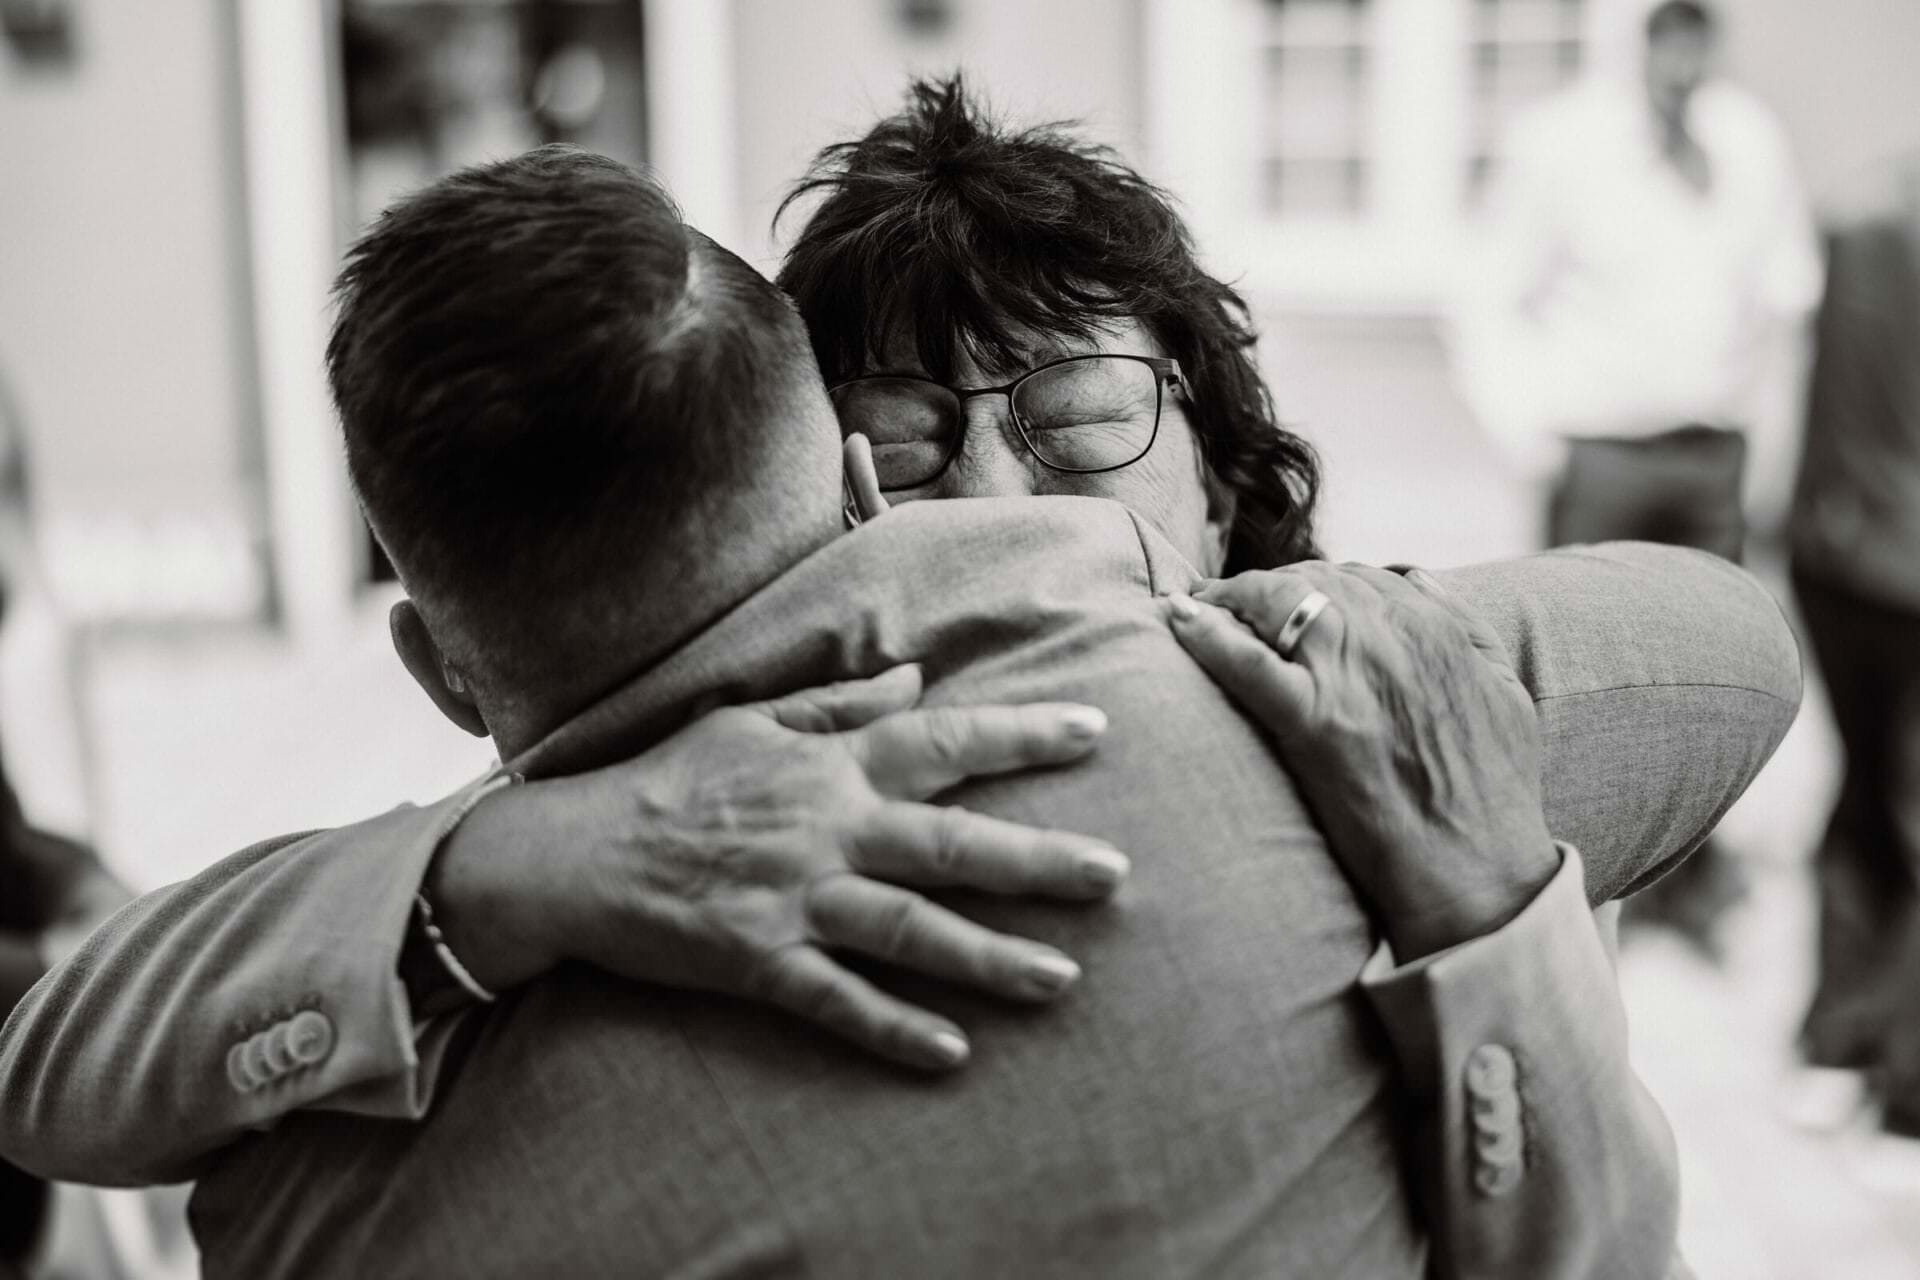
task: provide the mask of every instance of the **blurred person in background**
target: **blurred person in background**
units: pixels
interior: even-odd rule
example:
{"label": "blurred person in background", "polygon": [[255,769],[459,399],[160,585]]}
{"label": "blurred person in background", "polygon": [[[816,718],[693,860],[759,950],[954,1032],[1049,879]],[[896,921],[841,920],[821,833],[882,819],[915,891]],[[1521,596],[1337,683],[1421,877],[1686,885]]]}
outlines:
{"label": "blurred person in background", "polygon": [[1835,202],[1828,241],[1828,286],[1819,314],[1805,446],[1788,524],[1794,587],[1845,753],[1844,781],[1818,854],[1819,940],[1816,988],[1801,1034],[1809,1064],[1864,1073],[1890,1132],[1920,1139],[1920,153],[1868,174]]}
{"label": "blurred person in background", "polygon": [[[1777,523],[1783,494],[1780,435],[1790,417],[1776,401],[1795,373],[1805,318],[1820,297],[1821,265],[1815,232],[1782,129],[1759,99],[1714,74],[1719,19],[1701,0],[1660,0],[1647,12],[1640,80],[1594,75],[1516,121],[1456,298],[1451,348],[1459,384],[1480,422],[1524,473],[1551,483],[1546,529],[1549,546],[1635,538],[1702,548],[1735,561],[1742,556],[1749,496],[1762,523]],[[1711,842],[1684,866],[1629,906],[1628,918],[1668,923],[1712,955],[1716,918],[1743,891],[1737,870]]]}
{"label": "blurred person in background", "polygon": [[[98,924],[132,897],[84,843],[42,826],[49,811],[62,826],[84,830],[84,816],[72,802],[84,772],[75,749],[82,740],[68,634],[48,597],[33,535],[28,454],[21,412],[0,376],[0,645],[11,678],[0,684],[7,696],[0,703],[7,760],[35,751],[66,765],[67,792],[39,805],[32,821],[4,767],[0,764],[0,1023],[48,970],[66,958]],[[68,1232],[58,1259],[47,1256],[53,1188],[0,1161],[0,1277],[44,1273],[42,1269],[81,1266],[86,1273],[102,1274],[109,1264],[103,1241]]]}
{"label": "blurred person in background", "polygon": [[[961,418],[936,412],[924,423],[933,433],[909,438],[881,435],[876,469],[892,480],[896,496],[1095,494],[1125,499],[1177,544],[1178,553],[1208,567],[1286,563],[1311,552],[1310,509],[1287,484],[1287,473],[1260,469],[1289,438],[1261,439],[1272,430],[1271,405],[1245,353],[1251,338],[1238,319],[1238,299],[1194,264],[1190,247],[1163,197],[1115,161],[1044,133],[1004,135],[984,127],[951,90],[925,93],[916,113],[885,124],[866,142],[869,162],[906,151],[906,169],[928,184],[935,213],[972,230],[954,238],[915,236],[910,222],[892,228],[917,243],[946,240],[947,259],[934,255],[923,262],[925,279],[908,288],[943,307],[937,349],[983,351],[980,338],[1009,333],[1002,310],[1040,313],[1045,327],[1017,342],[1021,359],[1032,360],[1038,347],[1066,348],[1106,359],[1113,343],[1166,344],[1194,363],[1198,399],[1169,394],[1164,406],[1171,429],[1137,437],[1113,420],[1096,438],[1134,441],[1128,457],[1078,472],[1046,461],[1031,440],[986,397],[974,397],[965,419],[997,428],[960,430]],[[143,1055],[143,1096],[169,1103],[166,1125],[150,1114],[128,1121],[123,1077],[104,1072],[84,1029],[68,1010],[86,1007],[103,1016],[102,1001],[140,1004],[141,992],[170,987],[167,976],[204,974],[200,946],[255,946],[289,905],[290,884],[307,875],[302,919],[334,919],[369,931],[368,946],[348,949],[375,962],[393,951],[376,936],[388,914],[361,923],[352,915],[371,881],[361,878],[357,892],[330,906],[327,886],[312,878],[312,868],[381,867],[377,881],[411,894],[421,862],[401,846],[434,847],[461,811],[443,809],[439,814],[407,815],[380,836],[361,830],[356,838],[377,855],[370,863],[345,832],[311,841],[251,851],[190,885],[155,896],[145,919],[131,919],[122,939],[101,941],[101,951],[44,1001],[35,1025],[66,1024],[61,1061],[21,1059],[8,1044],[9,1083],[41,1100],[39,1115],[8,1115],[9,1140],[35,1147],[50,1158],[111,1170],[117,1160],[121,1178],[171,1159],[206,1165],[211,1146],[298,1108],[419,1116],[432,1086],[433,1064],[412,1058],[404,1044],[390,1051],[382,1047],[407,1021],[387,995],[333,987],[320,999],[344,1021],[336,1035],[331,1023],[316,1052],[325,1069],[286,1072],[276,1062],[288,1049],[266,1038],[255,1065],[252,1043],[228,1042],[230,1020],[219,1009],[276,1006],[310,978],[292,938],[248,960],[249,989],[207,993],[205,1025],[161,1028],[176,1039]],[[1410,1049],[1408,1088],[1436,1108],[1434,1142],[1460,1157],[1438,1159],[1431,1169],[1447,1247],[1514,1252],[1542,1248],[1579,1251],[1595,1230],[1624,1233],[1658,1253],[1672,1239],[1640,1212],[1619,1212],[1621,1203],[1651,1197],[1670,1228],[1670,1206],[1660,1191],[1671,1171],[1659,1152],[1665,1127],[1625,1070],[1624,1054],[1608,1048],[1619,1029],[1618,999],[1574,875],[1571,929],[1498,930],[1473,940],[1477,961],[1453,951],[1450,972],[1470,964],[1473,980],[1428,984],[1422,967],[1380,975],[1403,987],[1404,1013],[1430,1027],[1435,1020],[1450,1028],[1437,1056]],[[1700,685],[1681,674],[1696,664],[1721,676],[1703,687],[1726,690],[1726,701],[1712,709],[1683,698],[1668,708],[1691,724],[1686,759],[1654,762],[1644,777],[1639,771],[1657,750],[1607,751],[1610,729],[1582,717],[1594,699],[1561,699],[1540,708],[1543,735],[1551,751],[1600,754],[1592,766],[1549,769],[1549,804],[1557,834],[1578,833],[1592,855],[1588,869],[1612,866],[1591,883],[1602,897],[1630,886],[1644,872],[1685,851],[1758,767],[1785,724],[1797,696],[1781,684],[1776,692],[1742,686],[1738,659],[1723,647],[1730,631],[1747,634],[1735,615],[1781,636],[1776,610],[1734,570],[1680,553],[1638,551],[1564,558],[1547,563],[1493,568],[1462,578],[1504,630],[1527,675],[1554,687],[1593,671],[1584,660],[1563,665],[1553,656],[1563,648],[1537,632],[1548,616],[1537,608],[1550,596],[1555,619],[1636,616],[1644,623],[1642,635],[1670,635],[1675,644],[1604,650],[1612,659],[1633,662],[1641,689],[1671,682]],[[838,295],[852,307],[834,319],[830,297],[815,296],[825,327],[814,334],[817,352],[839,342],[861,362],[886,338],[885,301],[901,302],[900,282],[879,264],[897,260],[896,251],[867,244],[866,265],[848,262],[848,291]],[[530,850],[583,852],[578,841],[559,836],[552,824],[570,821],[550,807],[540,818],[535,786],[507,790],[474,810],[475,822],[455,827],[450,856],[466,834],[479,839],[490,822],[497,855],[519,859],[524,870],[543,864],[550,883],[559,863],[526,862]],[[1482,1134],[1455,1097],[1462,1085],[1497,1093],[1498,1065],[1472,1065],[1499,1055],[1476,1054],[1488,1036],[1518,1044],[1533,1073],[1527,1101],[1509,1097],[1492,1111],[1511,1109],[1527,1132],[1563,1134],[1534,1148],[1522,1174],[1509,1148],[1520,1133]],[[861,242],[834,248],[836,216],[876,212],[868,197],[885,192],[902,177],[881,163],[873,174],[856,166],[858,198],[837,204],[818,226],[818,247],[831,256]],[[469,694],[418,653],[410,660],[429,692],[461,723],[479,723]],[[1479,1137],[1489,1139],[1527,1193],[1510,1195],[1500,1187],[1506,1175],[1487,1170],[1488,1186],[1475,1193],[1466,1176],[1483,1162],[1467,1150]],[[484,928],[452,939],[473,965],[497,961],[499,940],[518,931]],[[111,991],[92,981],[88,970],[114,954],[129,956],[137,971]],[[1116,242],[1144,255],[1153,270],[1133,273],[1088,246]],[[93,1134],[64,1133],[48,1120],[74,1107],[99,1121]],[[890,468],[930,451],[943,465],[909,484]],[[502,829],[496,821],[514,797],[536,808],[530,825]],[[947,392],[922,372],[875,372],[879,379]],[[1113,412],[1113,406],[1097,396],[1056,406],[1061,413]],[[225,1055],[227,1077],[198,1079],[212,1047]],[[1641,826],[1608,807],[1608,798],[1633,793]],[[1417,919],[1423,901],[1376,900],[1392,925],[1395,904]],[[1358,864],[1346,864],[1361,882],[1376,890],[1392,882]],[[220,921],[223,944],[176,911]],[[309,1135],[350,1122],[285,1119]],[[1417,840],[1398,852],[1417,867],[1432,851]],[[1091,267],[1117,292],[1089,288],[1079,271]],[[882,529],[931,528],[932,514],[915,516]],[[1770,671],[1793,683],[1790,645]],[[991,252],[996,236],[1028,247],[1022,255]],[[921,166],[911,154],[914,146],[929,148],[939,162]],[[1136,351],[1110,357],[1130,362],[1170,358]],[[1555,988],[1575,969],[1598,980]],[[270,1089],[252,1082],[263,1069],[285,1085]],[[860,289],[879,280],[888,286],[881,297],[862,297]],[[537,906],[502,894],[496,907]],[[1005,279],[975,269],[981,261],[993,261]],[[1072,431],[1048,414],[1038,420],[1057,432]],[[580,795],[576,784],[546,790],[545,794]],[[230,1199],[217,1211],[231,1227],[234,1204]],[[1061,207],[1084,209],[1085,218],[1061,217]],[[1353,1159],[1348,1133],[1336,1158]],[[1577,1116],[1614,1118],[1584,1128]],[[1611,1164],[1606,1153],[1646,1155]],[[327,933],[328,954],[340,950],[337,935]],[[1034,505],[1031,519],[1045,521],[1044,503]],[[515,985],[533,975],[514,979],[503,970],[502,985]],[[1561,921],[1565,909],[1536,906]],[[405,1142],[399,1131],[388,1131],[382,1141]],[[1528,908],[1524,892],[1506,908]],[[351,1052],[327,1058],[335,1042]],[[1674,721],[1647,710],[1670,731]],[[1361,1082],[1343,1077],[1335,1092]],[[891,198],[879,206],[898,210],[902,202]],[[1586,1252],[1588,1262],[1615,1256]],[[1637,1136],[1648,1137],[1650,1147],[1635,1147]],[[450,881],[428,886],[437,896]],[[859,378],[863,369],[836,369]],[[603,777],[593,785],[620,787]],[[302,1025],[318,1027],[307,1011]],[[336,876],[335,894],[348,885]],[[1577,1190],[1592,1183],[1593,1197]],[[368,968],[370,983],[383,976]]]}
{"label": "blurred person in background", "polygon": [[36,825],[85,842],[93,829],[95,796],[92,747],[83,694],[83,648],[48,577],[32,499],[31,463],[25,410],[0,369],[0,592],[0,750],[11,767],[13,783]]}

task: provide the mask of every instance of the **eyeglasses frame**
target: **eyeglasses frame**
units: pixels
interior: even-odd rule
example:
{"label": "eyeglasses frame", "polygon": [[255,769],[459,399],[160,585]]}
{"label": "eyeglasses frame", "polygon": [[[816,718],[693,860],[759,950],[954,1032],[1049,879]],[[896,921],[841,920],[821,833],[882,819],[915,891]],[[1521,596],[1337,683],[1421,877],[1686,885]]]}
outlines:
{"label": "eyeglasses frame", "polygon": [[[1170,384],[1191,404],[1195,397],[1176,358],[1125,353],[1090,352],[1053,359],[1030,369],[1004,385],[973,388],[955,387],[918,374],[880,373],[861,375],[836,382],[827,389],[830,397],[844,388],[862,382],[885,380],[919,381],[952,393],[960,405],[959,429],[939,467],[925,479],[905,488],[918,488],[937,482],[960,454],[972,426],[964,409],[967,401],[982,396],[1000,394],[1007,396],[1009,417],[1028,452],[1047,469],[1066,474],[1104,474],[1132,466],[1149,453],[1156,441],[1164,409],[1164,388]],[[1052,368],[1089,359],[1120,359],[1144,364],[1154,371],[1156,399],[1154,426],[1148,440],[1139,453],[1124,462],[1101,467],[1080,468],[1057,465],[1042,456],[1014,402],[1014,393],[1025,383]]]}

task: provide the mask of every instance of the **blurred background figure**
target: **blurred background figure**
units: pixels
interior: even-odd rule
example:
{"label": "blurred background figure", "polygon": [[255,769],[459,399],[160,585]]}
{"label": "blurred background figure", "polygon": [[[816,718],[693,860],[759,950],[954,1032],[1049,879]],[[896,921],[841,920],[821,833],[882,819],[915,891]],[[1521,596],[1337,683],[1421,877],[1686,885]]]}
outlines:
{"label": "blurred background figure", "polygon": [[1818,854],[1819,938],[1816,988],[1802,1032],[1802,1049],[1813,1066],[1865,1072],[1888,1131],[1920,1139],[1920,152],[1866,173],[1835,201],[1829,220],[1827,293],[1819,312],[1806,442],[1789,521],[1794,588],[1809,642],[1828,692],[1846,760],[1841,790]]}
{"label": "blurred background figure", "polygon": [[92,835],[95,785],[85,697],[84,652],[49,582],[39,545],[24,408],[0,367],[0,750],[36,824],[84,841]]}
{"label": "blurred background figure", "polygon": [[[1554,474],[1545,530],[1550,545],[1638,539],[1697,547],[1737,561],[1743,552],[1750,435],[1765,428],[1768,459],[1755,474],[1773,476],[1779,416],[1764,400],[1779,383],[1780,365],[1798,360],[1798,333],[1820,294],[1821,266],[1813,224],[1780,125],[1755,96],[1713,75],[1719,31],[1713,9],[1698,0],[1663,0],[1648,7],[1640,77],[1591,76],[1516,121],[1461,297],[1455,354],[1462,388],[1484,425],[1526,470]],[[1626,918],[1666,922],[1711,951],[1715,918],[1739,893],[1739,876],[1711,842],[1677,872],[1629,904]]]}
{"label": "blurred background figure", "polygon": [[[91,785],[74,640],[47,588],[35,544],[29,466],[21,412],[0,376],[0,739],[5,748],[0,765],[0,1019],[50,966],[61,960],[132,895],[79,837],[88,833]],[[54,1188],[0,1161],[0,1280],[23,1276],[109,1277],[122,1273],[99,1193],[73,1188]],[[8,774],[7,763],[30,759],[32,817]],[[143,1246],[153,1235],[136,1211],[131,1224]]]}

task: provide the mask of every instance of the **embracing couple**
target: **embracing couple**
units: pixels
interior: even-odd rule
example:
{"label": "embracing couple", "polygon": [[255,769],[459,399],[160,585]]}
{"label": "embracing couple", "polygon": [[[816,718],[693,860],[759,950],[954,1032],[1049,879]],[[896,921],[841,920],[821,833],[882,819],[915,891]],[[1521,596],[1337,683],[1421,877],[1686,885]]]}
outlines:
{"label": "embracing couple", "polygon": [[1314,561],[1314,455],[1277,423],[1240,298],[1204,271],[1168,198],[1110,155],[1057,132],[1001,130],[952,84],[917,86],[905,112],[823,157],[802,190],[816,201],[775,286],[689,225],[649,179],[604,159],[555,147],[452,175],[390,208],[348,255],[328,363],[358,492],[410,595],[392,618],[399,656],[450,719],[497,742],[503,766],[442,803],[252,847],[126,908],[29,994],[0,1037],[0,1154],[53,1177],[125,1183],[198,1177],[192,1218],[210,1276],[1663,1276],[1675,1265],[1676,1171],[1667,1124],[1633,1074],[1599,906],[1656,879],[1697,844],[1773,751],[1799,700],[1797,652],[1773,601],[1735,567],[1689,550],[1611,545],[1429,575]]}

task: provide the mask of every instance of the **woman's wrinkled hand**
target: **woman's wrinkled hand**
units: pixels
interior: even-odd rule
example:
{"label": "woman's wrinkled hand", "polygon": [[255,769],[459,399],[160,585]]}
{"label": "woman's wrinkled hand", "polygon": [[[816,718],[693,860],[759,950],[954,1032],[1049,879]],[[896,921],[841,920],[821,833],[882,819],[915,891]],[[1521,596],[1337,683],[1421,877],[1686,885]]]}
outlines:
{"label": "woman's wrinkled hand", "polygon": [[[1212,582],[1169,602],[1173,631],[1190,653],[1268,731],[1350,878],[1377,913],[1402,963],[1492,931],[1517,915],[1551,878],[1560,862],[1545,825],[1541,796],[1539,735],[1532,702],[1493,632],[1419,569],[1403,575],[1369,567],[1308,562]],[[1329,599],[1284,658],[1273,644],[1294,609],[1315,590]]]}
{"label": "woman's wrinkled hand", "polygon": [[970,778],[1068,764],[1092,752],[1107,721],[1097,709],[1065,703],[916,709],[922,686],[918,667],[901,667],[882,675],[755,705],[715,710],[634,760],[586,774],[512,787],[485,800],[453,835],[436,870],[436,903],[453,897],[470,920],[489,920],[475,947],[514,940],[531,958],[510,976],[523,978],[564,956],[637,980],[753,998],[787,1009],[891,1060],[933,1070],[959,1066],[970,1051],[962,1029],[875,986],[836,958],[850,952],[1019,1001],[1047,1001],[1064,993],[1080,977],[1077,964],[1052,947],[987,929],[924,897],[921,890],[945,886],[1088,902],[1108,898],[1129,873],[1128,859],[1100,839],[1018,825],[928,800]]}

